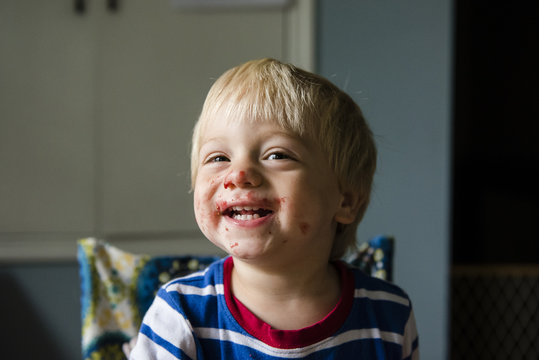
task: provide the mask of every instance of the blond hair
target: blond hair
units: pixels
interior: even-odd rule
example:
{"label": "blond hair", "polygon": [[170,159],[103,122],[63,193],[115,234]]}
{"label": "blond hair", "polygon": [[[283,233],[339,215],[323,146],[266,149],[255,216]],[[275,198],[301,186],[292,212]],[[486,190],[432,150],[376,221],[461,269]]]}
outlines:
{"label": "blond hair", "polygon": [[224,114],[226,119],[234,118],[240,121],[269,121],[274,122],[283,129],[303,138],[307,138],[315,142],[328,156],[330,165],[337,177],[341,192],[352,192],[359,195],[356,220],[350,224],[339,224],[332,251],[331,258],[337,259],[356,246],[355,232],[368,206],[376,163],[376,149],[371,131],[366,122],[358,105],[346,94],[325,78],[273,59],[261,59],[247,62],[225,72],[212,86],[205,100],[201,114],[193,132],[191,156],[191,187],[194,188],[199,162],[200,140],[210,119],[216,119],[217,113]]}

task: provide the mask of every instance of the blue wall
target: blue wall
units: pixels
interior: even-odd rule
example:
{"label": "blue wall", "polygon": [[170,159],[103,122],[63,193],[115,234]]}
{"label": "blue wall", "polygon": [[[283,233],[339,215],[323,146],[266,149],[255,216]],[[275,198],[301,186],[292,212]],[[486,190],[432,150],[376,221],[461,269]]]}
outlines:
{"label": "blue wall", "polygon": [[409,1],[387,0],[319,0],[318,18],[318,71],[344,89],[360,104],[376,136],[379,149],[379,164],[371,206],[359,230],[360,240],[378,233],[388,233],[396,236],[395,282],[408,292],[414,304],[420,339],[421,356],[426,359],[442,359],[447,357],[448,279],[449,247],[450,98],[451,94],[451,2],[447,0],[413,0]]}

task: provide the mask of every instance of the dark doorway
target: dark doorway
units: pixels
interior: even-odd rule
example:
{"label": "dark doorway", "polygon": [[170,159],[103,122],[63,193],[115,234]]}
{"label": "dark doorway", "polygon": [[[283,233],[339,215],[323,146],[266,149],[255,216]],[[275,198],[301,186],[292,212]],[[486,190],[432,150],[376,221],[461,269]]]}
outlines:
{"label": "dark doorway", "polygon": [[451,358],[539,358],[539,271],[539,12],[535,1],[518,1],[455,0],[455,56],[453,154],[452,258],[451,305]]}
{"label": "dark doorway", "polygon": [[453,239],[453,262],[457,264],[480,263],[520,263],[539,262],[539,12],[532,5],[535,1],[476,1],[458,0],[456,15],[456,45],[454,109],[454,168]]}

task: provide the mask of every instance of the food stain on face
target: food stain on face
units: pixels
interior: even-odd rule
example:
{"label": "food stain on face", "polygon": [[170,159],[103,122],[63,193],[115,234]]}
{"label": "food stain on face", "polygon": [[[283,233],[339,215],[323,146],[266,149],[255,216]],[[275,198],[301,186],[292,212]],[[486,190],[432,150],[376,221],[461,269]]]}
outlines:
{"label": "food stain on face", "polygon": [[222,212],[228,208],[228,203],[225,201],[223,201],[217,204],[216,205],[216,209],[215,214],[216,216],[220,216],[224,213]]}
{"label": "food stain on face", "polygon": [[230,245],[231,250],[232,249],[240,245],[236,242]]}
{"label": "food stain on face", "polygon": [[[227,189],[232,185],[232,181],[230,180],[231,172],[230,172],[225,175],[224,176],[223,185],[224,189]],[[220,181],[220,176],[219,179]]]}
{"label": "food stain on face", "polygon": [[216,182],[220,182],[223,176],[221,175],[215,177],[210,180],[210,185],[213,186]]}
{"label": "food stain on face", "polygon": [[303,222],[299,224],[300,229],[303,235],[306,235],[309,230],[310,227],[308,223]]}

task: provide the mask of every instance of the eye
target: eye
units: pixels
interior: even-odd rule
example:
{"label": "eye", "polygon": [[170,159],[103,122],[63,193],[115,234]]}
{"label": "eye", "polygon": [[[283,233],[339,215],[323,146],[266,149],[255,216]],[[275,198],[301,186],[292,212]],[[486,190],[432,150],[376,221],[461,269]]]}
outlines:
{"label": "eye", "polygon": [[229,159],[225,156],[217,156],[212,159],[213,162],[222,162],[229,161]]}
{"label": "eye", "polygon": [[276,152],[269,154],[270,155],[266,158],[269,160],[277,160],[292,159],[290,156],[282,152]]}
{"label": "eye", "polygon": [[216,156],[212,156],[208,157],[205,163],[207,163],[226,162],[230,161],[226,156],[222,155],[214,155]]}

